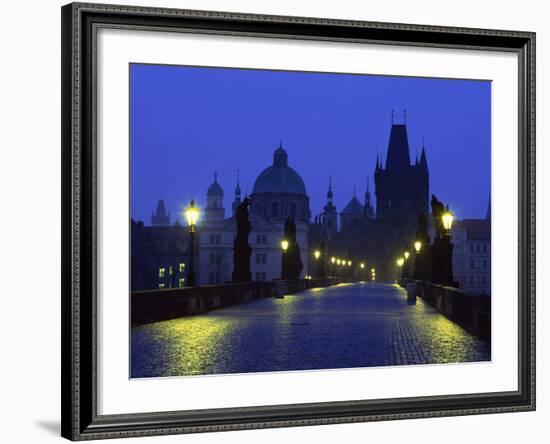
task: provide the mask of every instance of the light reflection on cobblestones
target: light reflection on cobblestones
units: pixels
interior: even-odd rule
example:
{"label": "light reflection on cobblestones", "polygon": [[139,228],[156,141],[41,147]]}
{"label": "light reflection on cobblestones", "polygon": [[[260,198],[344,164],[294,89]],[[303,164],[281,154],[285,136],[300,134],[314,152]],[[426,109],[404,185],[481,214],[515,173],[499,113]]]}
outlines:
{"label": "light reflection on cobblestones", "polygon": [[132,329],[132,377],[166,376],[360,367],[481,361],[490,360],[490,346],[438,313],[419,299],[415,305],[407,303],[404,291],[396,285],[369,283],[314,289],[280,299],[265,299],[196,316],[140,326]]}

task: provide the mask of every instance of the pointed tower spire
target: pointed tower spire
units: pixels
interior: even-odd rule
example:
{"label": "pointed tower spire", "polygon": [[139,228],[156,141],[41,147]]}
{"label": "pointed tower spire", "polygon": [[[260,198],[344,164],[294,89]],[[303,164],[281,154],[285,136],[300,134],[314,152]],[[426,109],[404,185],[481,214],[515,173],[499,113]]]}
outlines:
{"label": "pointed tower spire", "polygon": [[408,139],[406,126],[402,124],[393,124],[391,129],[385,166],[387,172],[393,172],[400,174],[405,171],[410,167],[410,160]]}
{"label": "pointed tower spire", "polygon": [[327,201],[328,203],[332,203],[333,196],[332,185],[332,176],[333,175],[329,174],[329,186],[327,194]]}
{"label": "pointed tower spire", "polygon": [[428,169],[427,158],[425,150],[425,146],[424,137],[423,135],[422,142],[422,150],[420,162],[420,166],[421,170],[427,173],[428,173]]}
{"label": "pointed tower spire", "polygon": [[235,195],[240,197],[241,193],[240,184],[240,170],[238,167],[237,172],[237,180],[235,192]]}
{"label": "pointed tower spire", "polygon": [[237,209],[241,203],[241,199],[240,178],[240,169],[237,169],[237,181],[235,191],[235,197],[234,201],[232,205],[233,215],[237,215],[236,214]]}

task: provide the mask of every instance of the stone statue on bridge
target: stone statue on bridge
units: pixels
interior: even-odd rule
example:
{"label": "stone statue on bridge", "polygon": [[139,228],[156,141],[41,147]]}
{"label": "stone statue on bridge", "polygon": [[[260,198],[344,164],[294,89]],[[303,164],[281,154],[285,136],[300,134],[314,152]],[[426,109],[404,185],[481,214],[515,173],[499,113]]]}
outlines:
{"label": "stone statue on bridge", "polygon": [[436,231],[436,235],[431,246],[432,264],[432,282],[443,285],[458,287],[458,283],[454,281],[453,274],[452,254],[454,245],[451,240],[451,236],[446,231],[443,225],[443,221],[442,217],[445,211],[445,207],[443,203],[438,200],[435,195],[432,195],[431,203],[432,209],[432,214]]}
{"label": "stone statue on bridge", "polygon": [[438,200],[436,196],[432,194],[431,200],[432,214],[437,237],[441,238],[445,235],[445,230],[443,225],[442,216],[445,210],[445,208],[442,202]]}
{"label": "stone statue on bridge", "polygon": [[251,225],[249,219],[249,213],[248,208],[250,204],[250,200],[246,197],[236,210],[237,233],[234,240],[233,257],[234,268],[232,275],[232,282],[247,282],[251,281],[250,257],[251,257],[252,249],[248,243],[248,239],[251,229]]}
{"label": "stone statue on bridge", "polygon": [[284,237],[288,242],[288,250],[283,254],[282,265],[282,278],[288,280],[293,280],[298,279],[303,268],[300,252],[300,248],[296,238],[296,226],[293,218],[288,217],[285,222],[284,233]]}

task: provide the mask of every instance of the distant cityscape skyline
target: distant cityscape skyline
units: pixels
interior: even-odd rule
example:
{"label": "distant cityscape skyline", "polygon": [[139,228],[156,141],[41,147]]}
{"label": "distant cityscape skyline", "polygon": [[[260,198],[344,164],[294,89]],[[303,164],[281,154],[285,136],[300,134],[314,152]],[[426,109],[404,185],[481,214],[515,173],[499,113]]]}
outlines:
{"label": "distant cityscape skyline", "polygon": [[378,76],[185,67],[132,64],[131,71],[131,218],[148,223],[159,199],[163,199],[173,221],[182,221],[182,211],[192,198],[204,208],[207,188],[213,181],[215,172],[224,191],[224,206],[229,216],[239,169],[241,193],[250,193],[257,175],[272,163],[273,152],[281,142],[288,154],[290,165],[304,178],[313,220],[325,204],[330,174],[337,211],[341,211],[353,197],[354,187],[358,199],[363,202],[369,176],[371,196],[375,201],[374,168],[378,153],[384,165],[392,118],[398,124],[406,119],[412,163],[420,154],[424,140],[430,172],[430,191],[451,207],[459,219],[485,217],[490,193],[491,105],[491,82]]}

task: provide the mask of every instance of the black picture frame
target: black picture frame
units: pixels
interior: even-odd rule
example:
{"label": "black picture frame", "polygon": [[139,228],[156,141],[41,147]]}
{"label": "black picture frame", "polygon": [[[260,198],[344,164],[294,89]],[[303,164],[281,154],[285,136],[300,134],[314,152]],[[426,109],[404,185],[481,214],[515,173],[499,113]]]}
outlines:
{"label": "black picture frame", "polygon": [[[308,425],[524,411],[535,410],[535,33],[526,32],[294,17],[77,3],[62,7],[62,79],[62,343],[62,437],[76,440]],[[131,414],[101,416],[97,414],[96,347],[96,180],[97,174],[95,124],[95,40],[98,27],[198,32],[279,38],[305,39],[511,52],[517,54],[519,65],[519,132],[518,145],[519,167],[519,213],[518,362],[518,390],[508,392],[353,401]]]}

